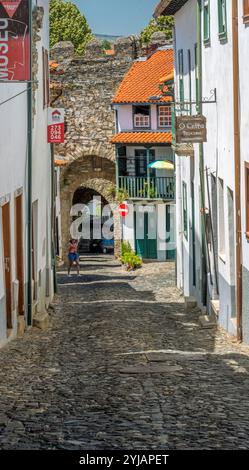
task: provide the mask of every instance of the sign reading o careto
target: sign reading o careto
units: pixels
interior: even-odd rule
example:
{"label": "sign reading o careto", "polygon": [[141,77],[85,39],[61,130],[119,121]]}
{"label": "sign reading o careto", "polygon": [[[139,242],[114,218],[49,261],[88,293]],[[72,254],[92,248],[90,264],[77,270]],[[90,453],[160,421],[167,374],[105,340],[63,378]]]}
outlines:
{"label": "sign reading o careto", "polygon": [[195,116],[184,116],[176,117],[176,144],[191,143],[202,143],[207,141],[207,135],[206,118],[200,114]]}

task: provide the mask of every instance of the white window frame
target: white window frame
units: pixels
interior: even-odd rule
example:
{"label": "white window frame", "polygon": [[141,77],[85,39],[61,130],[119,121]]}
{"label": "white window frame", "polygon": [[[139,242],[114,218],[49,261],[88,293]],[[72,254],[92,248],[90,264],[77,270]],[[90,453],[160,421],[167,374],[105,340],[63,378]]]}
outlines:
{"label": "white window frame", "polygon": [[[172,120],[171,105],[161,105],[159,106],[158,107],[158,127],[162,128],[169,127],[171,128],[172,126]],[[163,112],[162,114],[160,113]]]}

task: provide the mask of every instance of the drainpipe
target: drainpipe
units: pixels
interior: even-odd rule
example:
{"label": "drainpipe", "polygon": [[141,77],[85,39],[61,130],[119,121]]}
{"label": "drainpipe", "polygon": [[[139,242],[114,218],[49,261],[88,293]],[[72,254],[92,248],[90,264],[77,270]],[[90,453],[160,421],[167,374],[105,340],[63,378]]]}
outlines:
{"label": "drainpipe", "polygon": [[237,337],[239,341],[242,341],[242,251],[241,236],[242,232],[241,227],[241,196],[240,192],[241,172],[240,145],[240,130],[239,107],[239,60],[238,15],[238,4],[237,0],[232,0],[232,33],[233,55],[233,95],[234,117],[234,150],[235,172],[235,198],[236,220],[236,296],[237,324]]}
{"label": "drainpipe", "polygon": [[27,115],[28,137],[28,162],[27,179],[28,177],[27,186],[27,308],[27,325],[30,326],[32,325],[32,304],[33,300],[32,291],[32,261],[33,257],[32,248],[32,139],[33,117],[32,106],[33,108],[33,84],[32,80],[33,76],[32,69],[32,0],[29,0],[29,23],[30,45],[30,58],[29,62],[30,70],[30,82],[27,86]]}
{"label": "drainpipe", "polygon": [[[197,62],[198,84],[198,89],[197,104],[198,108],[197,110],[199,114],[202,114],[202,30],[201,21],[202,17],[201,13],[202,9],[202,4],[201,0],[197,0]],[[205,223],[205,214],[202,210],[201,222],[201,239],[202,279],[202,302],[204,306],[207,304],[207,276],[206,253]],[[199,163],[200,183],[202,195],[202,200],[205,204],[205,191],[204,168],[204,154],[203,145],[202,142],[199,146]]]}
{"label": "drainpipe", "polygon": [[54,144],[50,143],[51,157],[51,233],[51,256],[53,272],[53,281],[54,293],[56,294],[58,290],[57,287],[57,279],[56,258],[55,248],[56,226],[56,220],[55,211],[56,207],[55,184],[55,176],[54,153]]}

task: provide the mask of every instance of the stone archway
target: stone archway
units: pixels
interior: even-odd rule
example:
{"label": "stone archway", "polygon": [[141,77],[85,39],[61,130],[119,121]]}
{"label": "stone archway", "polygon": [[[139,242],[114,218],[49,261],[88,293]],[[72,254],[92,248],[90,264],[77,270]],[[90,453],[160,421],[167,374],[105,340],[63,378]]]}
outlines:
{"label": "stone archway", "polygon": [[114,197],[115,177],[115,163],[102,157],[101,160],[101,168],[97,171],[92,168],[91,163],[92,156],[84,156],[72,162],[64,168],[61,174],[61,226],[62,248],[62,255],[65,262],[67,261],[67,248],[70,235],[71,218],[70,213],[74,195],[77,189],[84,188],[95,191],[101,195],[106,200],[110,206],[113,214],[114,220],[115,255],[119,255],[121,248],[121,234],[120,219]]}

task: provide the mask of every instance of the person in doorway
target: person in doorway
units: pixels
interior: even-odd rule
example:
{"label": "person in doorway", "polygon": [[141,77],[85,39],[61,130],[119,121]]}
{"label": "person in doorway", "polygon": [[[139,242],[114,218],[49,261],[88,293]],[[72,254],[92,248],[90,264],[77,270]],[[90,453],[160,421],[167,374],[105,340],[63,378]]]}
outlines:
{"label": "person in doorway", "polygon": [[79,276],[80,272],[79,258],[78,253],[78,242],[76,239],[72,239],[69,241],[68,250],[68,259],[69,263],[68,268],[68,275],[70,276],[71,269],[74,263],[75,264],[76,264],[77,269],[77,273]]}

